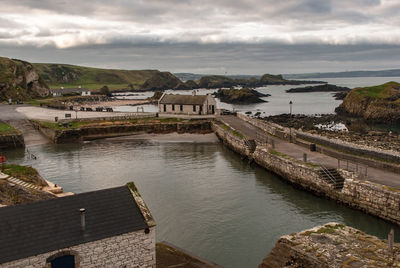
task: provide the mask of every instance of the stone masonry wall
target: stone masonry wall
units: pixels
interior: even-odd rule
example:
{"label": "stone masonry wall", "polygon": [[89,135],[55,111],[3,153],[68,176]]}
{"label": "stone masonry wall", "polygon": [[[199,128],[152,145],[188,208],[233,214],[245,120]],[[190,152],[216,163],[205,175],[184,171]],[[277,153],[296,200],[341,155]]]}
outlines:
{"label": "stone masonry wall", "polygon": [[319,176],[318,171],[319,167],[313,166],[304,162],[269,151],[266,147],[258,146],[251,156],[244,148],[245,145],[232,136],[229,131],[217,126],[213,123],[213,128],[216,132],[219,138],[227,145],[242,155],[253,158],[258,165],[279,175],[284,179],[319,196],[324,196],[346,205],[400,225],[400,190],[367,181],[359,180],[358,174],[342,170],[338,170],[341,175],[345,180],[343,189],[339,190],[335,190],[332,185],[327,183]]}
{"label": "stone masonry wall", "polygon": [[[335,139],[328,138],[318,135],[303,132],[295,130],[292,134],[293,134],[294,138],[298,138],[306,140],[315,143],[331,147],[348,152],[359,155],[368,157],[384,159],[384,160],[396,162],[400,162],[400,154],[396,152],[392,151],[383,150],[360,145]],[[272,135],[288,140],[289,138],[289,129],[274,123],[258,120],[260,119],[251,118],[243,114],[238,113],[237,117],[263,130]]]}
{"label": "stone masonry wall", "polygon": [[218,123],[214,122],[212,122],[212,126],[211,124],[212,129],[215,133],[219,139],[221,139],[223,143],[234,151],[242,155],[243,156],[247,156],[247,158],[250,154],[248,150],[244,140],[237,137],[232,134],[228,131],[222,128]]}
{"label": "stone masonry wall", "polygon": [[10,134],[8,135],[0,135],[0,149],[19,148],[21,148],[25,146],[24,139],[22,135],[23,134]]}
{"label": "stone masonry wall", "polygon": [[50,264],[45,262],[48,258],[58,253],[66,251],[79,254],[75,257],[76,267],[81,268],[104,267],[124,267],[128,268],[132,267],[156,267],[155,236],[155,229],[150,227],[150,233],[145,234],[144,230],[141,230],[87,243],[42,254],[6,263],[0,264],[0,268],[18,268],[22,267],[27,268],[49,268]]}
{"label": "stone masonry wall", "polygon": [[145,124],[136,124],[130,125],[128,124],[100,126],[87,127],[83,127],[79,129],[55,130],[40,126],[37,122],[33,122],[40,131],[55,143],[59,143],[78,142],[84,140],[88,140],[102,138],[122,136],[127,135],[131,135],[139,133],[170,133],[174,132],[183,133],[211,133],[210,121],[198,121],[196,122],[188,122]]}

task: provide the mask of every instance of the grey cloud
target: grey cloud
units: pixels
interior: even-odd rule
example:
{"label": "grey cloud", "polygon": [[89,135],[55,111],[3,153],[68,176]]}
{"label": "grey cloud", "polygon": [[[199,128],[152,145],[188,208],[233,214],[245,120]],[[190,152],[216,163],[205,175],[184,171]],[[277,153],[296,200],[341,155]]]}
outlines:
{"label": "grey cloud", "polygon": [[52,47],[44,47],[40,48],[32,47],[17,48],[1,46],[2,53],[7,53],[3,56],[20,58],[35,62],[58,62],[106,68],[141,69],[157,69],[178,72],[205,72],[222,74],[226,72],[230,74],[292,73],[307,72],[397,68],[400,60],[400,46],[364,45],[331,46],[325,45],[301,45],[259,44],[248,45],[240,44],[208,44],[204,45],[193,43],[169,44],[151,43],[134,45],[125,43],[120,44],[89,46],[59,50]]}

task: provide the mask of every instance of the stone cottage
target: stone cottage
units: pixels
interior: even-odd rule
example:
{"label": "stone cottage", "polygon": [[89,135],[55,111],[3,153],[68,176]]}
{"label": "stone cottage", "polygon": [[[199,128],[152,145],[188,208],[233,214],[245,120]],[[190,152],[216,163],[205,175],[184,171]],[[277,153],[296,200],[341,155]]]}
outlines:
{"label": "stone cottage", "polygon": [[159,109],[159,113],[183,114],[186,115],[211,115],[216,113],[216,102],[214,98],[210,95],[196,95],[194,90],[192,95],[166,94],[164,93],[161,97],[158,102]]}
{"label": "stone cottage", "polygon": [[55,97],[71,95],[76,95],[87,96],[91,96],[91,91],[88,89],[83,88],[79,86],[78,88],[66,88],[62,87],[59,89],[50,90],[54,98]]}
{"label": "stone cottage", "polygon": [[155,267],[155,223],[143,200],[138,193],[132,182],[125,186],[85,193],[54,199],[14,206],[0,208],[0,267],[64,268],[97,267]]}

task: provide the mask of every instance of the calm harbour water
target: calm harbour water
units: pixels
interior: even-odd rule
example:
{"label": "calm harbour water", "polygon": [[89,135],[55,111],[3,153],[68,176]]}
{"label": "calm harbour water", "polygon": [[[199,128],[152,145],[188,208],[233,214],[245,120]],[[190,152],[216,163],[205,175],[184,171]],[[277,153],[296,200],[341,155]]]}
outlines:
{"label": "calm harbour water", "polygon": [[[25,158],[23,150],[11,151],[7,153],[7,157],[11,162],[34,166],[46,179],[61,185],[65,190],[77,193],[123,185],[131,180],[135,182],[157,222],[157,240],[169,242],[228,268],[256,267],[273,247],[280,236],[333,221],[340,222],[360,229],[368,233],[385,238],[390,229],[391,224],[295,188],[276,176],[256,166],[250,166],[237,155],[224,147],[218,142],[182,142],[141,140],[126,137],[122,138],[99,140],[80,144],[44,145],[30,147],[29,150],[37,156],[37,161]],[[395,228],[396,233],[400,232],[399,228]]]}
{"label": "calm harbour water", "polygon": [[[334,113],[335,108],[341,104],[342,100],[335,100],[332,92],[293,93],[287,93],[284,91],[292,88],[308,86],[304,85],[295,86],[291,85],[272,85],[270,86],[257,88],[258,91],[265,94],[269,94],[272,96],[263,98],[267,102],[263,103],[244,105],[222,103],[217,98],[217,107],[219,108],[244,112],[250,111],[254,113],[259,112],[264,116],[275,115],[290,112],[289,102],[293,101],[293,113],[298,114],[330,114]],[[306,80],[313,80],[324,81],[339,86],[343,86],[351,88],[377,85],[392,81],[400,82],[400,77],[354,77],[352,78],[328,78],[324,79],[318,78],[311,78]],[[145,99],[153,95],[155,92],[149,92],[133,93],[131,92],[127,94],[136,94],[133,96],[125,96],[119,93],[119,98],[136,99]],[[115,110],[123,112],[136,112],[138,107],[132,106],[120,106]],[[142,105],[146,112],[158,112],[157,105]],[[202,95],[214,93],[217,89],[198,89],[197,94]],[[181,94],[192,94],[191,90],[169,90],[168,93]]]}

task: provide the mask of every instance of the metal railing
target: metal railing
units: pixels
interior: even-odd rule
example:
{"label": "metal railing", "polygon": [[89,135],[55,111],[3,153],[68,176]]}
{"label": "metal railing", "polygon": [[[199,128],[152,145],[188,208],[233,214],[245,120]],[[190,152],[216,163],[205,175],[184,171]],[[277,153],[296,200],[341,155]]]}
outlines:
{"label": "metal railing", "polygon": [[362,165],[356,162],[351,161],[343,159],[339,159],[338,157],[338,169],[343,169],[348,171],[357,173],[362,177],[364,178],[368,176],[368,166],[366,165]]}

